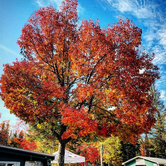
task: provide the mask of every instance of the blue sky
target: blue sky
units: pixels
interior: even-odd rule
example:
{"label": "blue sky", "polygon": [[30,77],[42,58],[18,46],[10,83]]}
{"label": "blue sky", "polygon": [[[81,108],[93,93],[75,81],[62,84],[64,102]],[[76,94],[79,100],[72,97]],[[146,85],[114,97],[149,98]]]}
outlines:
{"label": "blue sky", "polygon": [[[161,78],[156,83],[156,88],[161,92],[161,98],[164,102],[166,107],[166,0],[88,0],[78,0],[78,11],[80,23],[82,19],[91,19],[94,21],[98,18],[102,28],[106,28],[108,24],[111,24],[117,21],[119,17],[126,19],[126,17],[132,20],[136,26],[142,29],[142,43],[148,52],[154,52],[156,56],[153,63],[160,67],[160,74]],[[40,7],[52,5],[56,8],[61,4],[62,0],[0,0],[0,75],[3,74],[3,64],[11,63],[17,59],[21,59],[23,57],[19,54],[20,50],[16,42],[20,35],[23,27],[32,13],[40,8]],[[10,114],[10,111],[4,107],[4,103],[0,99],[0,113],[2,113],[0,121],[5,120],[10,120],[12,125],[15,123],[16,117]]]}

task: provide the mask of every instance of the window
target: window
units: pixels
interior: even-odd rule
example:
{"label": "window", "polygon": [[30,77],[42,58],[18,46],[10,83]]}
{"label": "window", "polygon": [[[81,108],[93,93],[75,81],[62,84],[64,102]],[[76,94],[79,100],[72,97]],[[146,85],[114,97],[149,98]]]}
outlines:
{"label": "window", "polygon": [[20,166],[20,162],[14,162],[4,161],[0,161],[0,166]]}
{"label": "window", "polygon": [[40,161],[26,161],[25,164],[25,166],[43,166],[43,163]]}
{"label": "window", "polygon": [[7,164],[3,163],[0,163],[0,166],[5,166]]}

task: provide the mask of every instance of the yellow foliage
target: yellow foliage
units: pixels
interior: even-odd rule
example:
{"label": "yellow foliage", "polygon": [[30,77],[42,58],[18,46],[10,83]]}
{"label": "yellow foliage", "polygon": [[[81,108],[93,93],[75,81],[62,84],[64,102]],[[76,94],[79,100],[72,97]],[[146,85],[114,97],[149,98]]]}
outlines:
{"label": "yellow foliage", "polygon": [[121,165],[122,161],[121,152],[121,148],[120,139],[119,141],[118,137],[115,137],[114,136],[107,138],[103,143],[102,142],[104,151],[103,156],[103,161],[106,163],[111,163],[113,165]]}

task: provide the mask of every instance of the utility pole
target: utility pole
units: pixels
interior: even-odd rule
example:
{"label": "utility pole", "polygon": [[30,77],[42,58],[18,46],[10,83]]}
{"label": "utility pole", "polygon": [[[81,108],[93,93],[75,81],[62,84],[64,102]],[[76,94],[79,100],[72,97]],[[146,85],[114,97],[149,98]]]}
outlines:
{"label": "utility pole", "polygon": [[101,166],[103,166],[103,144],[101,142],[100,153]]}

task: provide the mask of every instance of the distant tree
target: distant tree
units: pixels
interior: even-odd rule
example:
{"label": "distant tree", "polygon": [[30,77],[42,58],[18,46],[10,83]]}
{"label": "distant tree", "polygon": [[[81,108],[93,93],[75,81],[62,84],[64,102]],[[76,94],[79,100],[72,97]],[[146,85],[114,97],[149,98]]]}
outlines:
{"label": "distant tree", "polygon": [[143,136],[139,138],[140,150],[140,154],[143,156],[148,156],[155,157],[154,150],[153,142],[152,138],[148,137],[148,134],[146,133],[142,135]]}
{"label": "distant tree", "polygon": [[29,140],[35,141],[36,145],[37,143],[37,147],[36,151],[45,153],[49,153],[51,154],[58,150],[58,141],[53,135],[51,131],[50,133],[49,127],[49,123],[46,123],[42,124],[39,125],[29,126],[28,133],[26,135]]}
{"label": "distant tree", "polygon": [[12,147],[19,147],[19,143],[15,141],[16,137],[17,139],[19,134],[18,130],[14,130],[16,131],[13,131],[12,135],[10,137],[11,142],[10,145]]}
{"label": "distant tree", "polygon": [[102,143],[103,145],[103,162],[113,166],[121,166],[122,164],[123,159],[122,156],[122,149],[121,142],[118,137],[113,137],[113,136],[109,138],[108,138]]}
{"label": "distant tree", "polygon": [[132,144],[129,142],[125,142],[125,143],[121,141],[121,147],[123,162],[124,162],[136,156],[140,155],[140,146],[138,140],[136,144]]}
{"label": "distant tree", "polygon": [[3,145],[9,145],[10,143],[10,133],[9,126],[10,128],[9,123],[9,121],[2,121],[0,124],[0,144]]}
{"label": "distant tree", "polygon": [[[159,114],[157,115],[158,120],[153,129],[155,129],[155,131],[153,133],[153,143],[155,156],[161,158],[166,158],[166,130],[164,125],[163,127],[163,123],[164,121],[165,124],[165,120],[163,121],[163,119],[166,118],[165,114],[163,117],[163,114]],[[162,122],[160,121],[161,119],[162,121]]]}
{"label": "distant tree", "polygon": [[166,158],[166,109],[163,103],[163,102],[160,97],[160,93],[156,90],[154,86],[152,87],[152,91],[154,98],[154,102],[156,106],[157,110],[156,115],[155,113],[156,122],[152,128],[151,132],[150,133],[152,136],[152,141],[154,148],[155,157],[157,157]]}
{"label": "distant tree", "polygon": [[97,142],[93,143],[89,143],[83,142],[77,147],[76,151],[79,152],[80,155],[85,157],[86,159],[86,163],[89,163],[95,165],[100,165],[100,152],[97,147],[96,144],[97,146]]}
{"label": "distant tree", "polygon": [[11,127],[9,123],[9,119],[8,121],[4,121],[1,123],[0,124],[0,144],[3,145],[14,147],[20,148],[28,150],[35,150],[37,147],[35,142],[33,141],[31,141],[27,140],[26,136],[25,131],[22,130],[22,131],[17,130],[13,131],[12,132]]}
{"label": "distant tree", "polygon": [[86,158],[86,163],[89,163],[95,165],[100,165],[100,163],[101,155],[100,157],[101,151],[101,144],[103,147],[103,155],[102,157],[103,165],[109,165],[118,166],[122,165],[122,160],[121,153],[122,153],[121,149],[121,145],[120,140],[116,137],[111,136],[111,137],[104,139],[105,138],[100,138],[100,142],[99,140],[95,142],[88,143],[84,142],[80,142],[75,145],[77,147],[75,151]]}
{"label": "distant tree", "polygon": [[96,22],[84,20],[78,26],[77,4],[77,0],[64,0],[58,12],[52,7],[41,8],[32,15],[22,30],[18,43],[21,49],[21,54],[26,58],[21,61],[16,60],[12,65],[8,64],[4,65],[4,73],[0,78],[1,97],[4,102],[6,107],[12,111],[18,117],[33,125],[48,122],[51,124],[49,129],[59,142],[59,155],[58,166],[64,166],[64,155],[66,144],[73,139],[83,138],[87,137],[91,138],[99,136],[110,137],[111,135],[118,136],[120,139],[127,140],[134,143],[142,132],[148,132],[154,123],[154,114],[156,110],[153,105],[152,98],[149,92],[151,85],[158,77],[158,68],[152,64],[153,56],[139,49],[141,44],[141,30],[133,24],[130,20],[126,19],[125,21],[121,19],[116,23],[110,26],[105,29],[101,29],[98,20]]}
{"label": "distant tree", "polygon": [[155,113],[155,117],[156,121],[151,130],[149,133],[145,133],[141,139],[140,140],[140,150],[142,155],[147,156],[163,158],[166,158],[166,120],[165,122],[166,116],[166,109],[164,105],[162,100],[161,100],[159,91],[155,89],[155,88],[154,84],[151,88],[151,93],[153,97],[153,101],[156,108],[157,108],[157,112]]}
{"label": "distant tree", "polygon": [[158,110],[155,115],[156,119],[156,122],[154,126],[153,127],[151,132],[152,132],[154,143],[153,141],[155,156],[157,157],[166,158],[166,109],[161,99],[160,98],[160,92],[159,94],[156,90],[154,98],[157,109]]}
{"label": "distant tree", "polygon": [[14,136],[12,138],[11,146],[12,145],[15,147],[21,148],[27,150],[35,150],[37,147],[36,143],[28,140],[27,139],[25,135],[24,131],[20,131],[19,134],[14,134]]}

